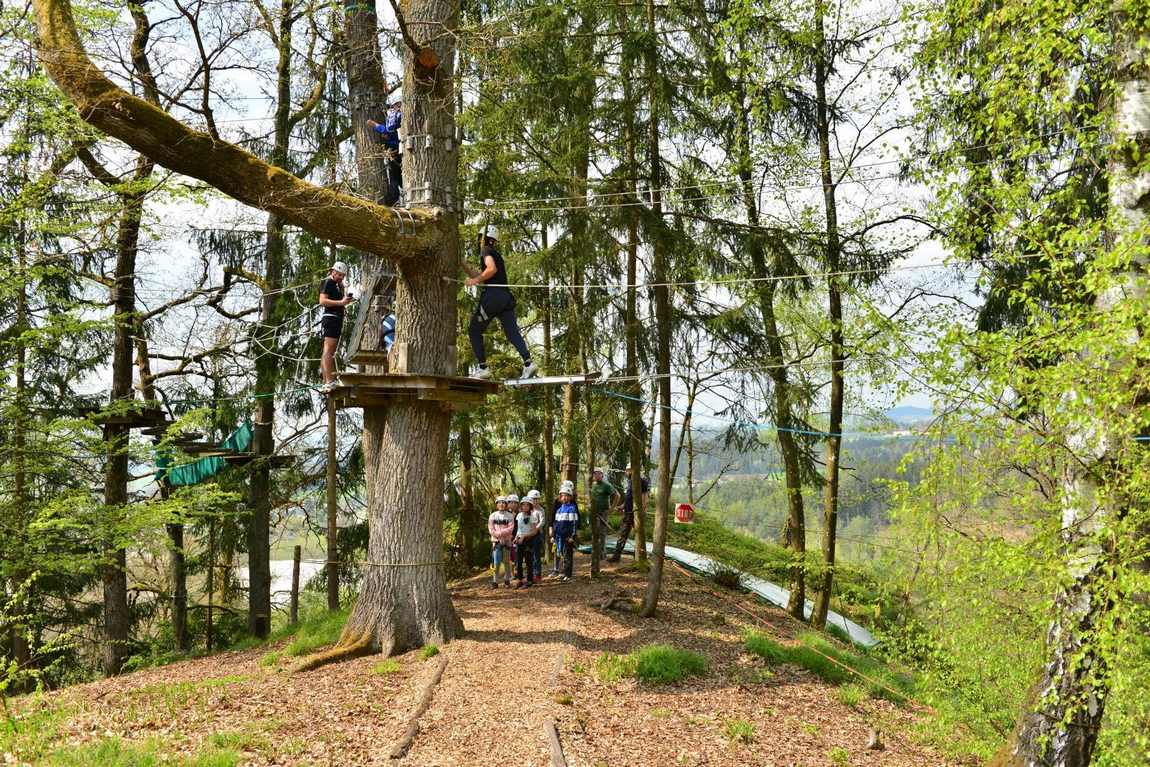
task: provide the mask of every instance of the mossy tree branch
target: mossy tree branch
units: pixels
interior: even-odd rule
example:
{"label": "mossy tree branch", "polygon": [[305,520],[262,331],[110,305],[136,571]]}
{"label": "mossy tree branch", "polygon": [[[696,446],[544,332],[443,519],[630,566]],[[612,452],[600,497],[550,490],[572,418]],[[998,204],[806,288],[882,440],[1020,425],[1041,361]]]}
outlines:
{"label": "mossy tree branch", "polygon": [[401,220],[393,209],[313,184],[230,143],[191,128],[159,108],[117,86],[90,60],[79,38],[69,0],[33,0],[39,33],[39,56],[50,77],[75,104],[83,120],[171,170],[201,180],[241,202],[281,216],[285,222],[302,227],[318,237],[378,255],[395,263],[437,246],[442,236],[441,211],[434,209],[411,210]]}

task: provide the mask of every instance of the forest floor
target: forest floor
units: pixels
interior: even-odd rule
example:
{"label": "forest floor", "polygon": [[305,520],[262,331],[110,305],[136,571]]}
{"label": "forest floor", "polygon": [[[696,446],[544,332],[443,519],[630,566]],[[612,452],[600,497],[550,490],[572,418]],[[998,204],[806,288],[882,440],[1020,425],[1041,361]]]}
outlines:
{"label": "forest floor", "polygon": [[[396,658],[364,657],[296,675],[275,647],[217,654],[10,702],[12,719],[0,736],[0,764],[233,766],[240,765],[370,765],[512,767],[552,764],[543,723],[555,722],[567,763],[575,767],[705,765],[709,767],[861,765],[888,767],[955,765],[917,736],[925,713],[864,695],[850,694],[795,664],[769,664],[744,649],[744,633],[751,628],[786,644],[804,630],[785,614],[745,595],[716,591],[710,582],[671,567],[667,572],[658,617],[646,621],[635,614],[646,584],[646,576],[627,566],[606,565],[604,577],[591,582],[583,556],[574,582],[547,581],[528,590],[490,589],[490,576],[478,576],[452,585],[452,594],[468,632],[432,658],[418,650]],[[625,655],[653,642],[693,651],[706,657],[707,671],[672,684],[657,685],[628,678],[610,680],[604,654]],[[423,689],[445,658],[447,665],[408,754],[396,763],[389,758]],[[872,727],[881,730],[884,751],[866,749]],[[611,596],[617,597],[611,609],[600,609]]]}

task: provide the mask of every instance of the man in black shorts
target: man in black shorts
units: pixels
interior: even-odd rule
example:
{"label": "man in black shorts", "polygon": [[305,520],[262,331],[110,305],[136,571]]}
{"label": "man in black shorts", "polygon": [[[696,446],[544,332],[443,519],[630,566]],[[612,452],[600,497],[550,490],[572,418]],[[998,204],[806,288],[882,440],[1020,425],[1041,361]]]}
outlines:
{"label": "man in black shorts", "polygon": [[344,262],[338,260],[332,266],[328,276],[322,283],[318,302],[323,308],[321,323],[323,346],[321,361],[321,368],[325,390],[330,390],[335,381],[334,356],[342,330],[345,308],[354,299],[349,291],[345,296],[344,283],[348,269]]}
{"label": "man in black shorts", "polygon": [[492,228],[484,235],[479,270],[464,262],[463,268],[471,277],[464,282],[468,286],[482,285],[480,297],[470,322],[468,334],[479,367],[472,377],[480,379],[489,379],[492,372],[487,368],[483,334],[493,318],[498,318],[507,338],[519,353],[523,361],[522,379],[532,378],[538,370],[532,361],[525,341],[519,328],[515,311],[516,302],[509,289],[507,274],[503,258],[497,248],[498,233]]}

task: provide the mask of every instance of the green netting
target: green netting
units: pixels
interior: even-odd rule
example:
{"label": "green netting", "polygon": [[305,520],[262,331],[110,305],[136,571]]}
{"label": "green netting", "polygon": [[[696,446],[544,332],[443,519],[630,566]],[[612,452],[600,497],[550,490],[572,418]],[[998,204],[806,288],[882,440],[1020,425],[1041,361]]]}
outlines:
{"label": "green netting", "polygon": [[[224,458],[216,456],[202,458],[179,466],[171,467],[169,455],[157,452],[156,463],[156,479],[162,481],[166,479],[172,487],[195,485],[207,480],[224,470],[229,465]],[[250,422],[245,422],[228,436],[221,444],[221,450],[239,453],[248,451],[252,442],[253,430]]]}

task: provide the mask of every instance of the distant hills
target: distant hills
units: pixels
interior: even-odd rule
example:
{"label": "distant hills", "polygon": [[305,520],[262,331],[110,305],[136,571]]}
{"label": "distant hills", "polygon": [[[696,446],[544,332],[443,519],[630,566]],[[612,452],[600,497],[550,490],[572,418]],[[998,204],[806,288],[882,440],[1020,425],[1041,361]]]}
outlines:
{"label": "distant hills", "polygon": [[929,408],[925,408],[913,406],[899,406],[886,411],[884,415],[892,421],[901,425],[912,425],[917,424],[931,420],[934,416],[933,411]]}

